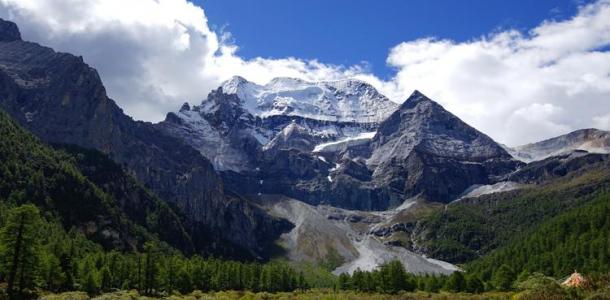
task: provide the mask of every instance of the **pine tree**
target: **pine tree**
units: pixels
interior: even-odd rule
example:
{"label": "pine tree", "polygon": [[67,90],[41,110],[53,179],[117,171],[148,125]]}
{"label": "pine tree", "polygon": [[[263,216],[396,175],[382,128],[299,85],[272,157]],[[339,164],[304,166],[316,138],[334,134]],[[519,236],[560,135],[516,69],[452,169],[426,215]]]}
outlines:
{"label": "pine tree", "polygon": [[93,256],[87,256],[83,261],[79,273],[79,281],[85,292],[86,292],[90,295],[94,295],[98,293],[100,288],[99,276],[98,271],[95,266],[95,262]]}
{"label": "pine tree", "polygon": [[400,261],[393,261],[382,267],[382,271],[385,275],[384,277],[387,282],[385,284],[385,292],[392,293],[396,293],[402,290],[406,290],[406,283],[407,285],[406,276],[406,272],[403,265]]}
{"label": "pine tree", "polygon": [[430,276],[426,281],[424,286],[424,290],[428,292],[437,292],[440,290],[441,286],[442,285],[437,277],[433,275],[434,276]]}
{"label": "pine tree", "polygon": [[364,272],[363,272],[358,268],[357,268],[352,275],[352,285],[353,289],[360,291],[364,291],[365,289],[365,285],[366,285]]}
{"label": "pine tree", "polygon": [[466,288],[466,281],[463,272],[457,271],[451,274],[447,280],[445,284],[445,290],[453,292],[457,292],[464,291]]}
{"label": "pine tree", "polygon": [[8,294],[11,299],[23,296],[24,290],[34,288],[35,280],[38,275],[38,271],[40,260],[40,244],[38,236],[38,231],[40,220],[39,210],[33,205],[28,204],[12,209],[9,213],[8,218],[5,225],[0,232],[0,244],[4,245],[0,250],[0,269],[8,270],[6,277],[8,286],[7,289]]}
{"label": "pine tree", "polygon": [[101,271],[101,278],[100,282],[102,291],[106,292],[110,290],[112,287],[112,275],[108,266],[104,266]]}
{"label": "pine tree", "polygon": [[156,287],[157,281],[158,270],[157,261],[157,246],[152,242],[147,242],[144,247],[145,252],[144,269],[144,293],[148,295],[152,295]]}
{"label": "pine tree", "polygon": [[61,267],[60,260],[55,256],[51,254],[45,254],[42,260],[41,274],[42,280],[44,284],[44,288],[47,290],[56,292],[60,290],[64,284],[66,276]]}
{"label": "pine tree", "polygon": [[507,265],[503,263],[493,274],[492,283],[494,284],[495,288],[502,291],[506,291],[511,289],[513,282],[515,278],[514,274],[511,268]]}
{"label": "pine tree", "polygon": [[186,266],[182,266],[178,272],[177,275],[177,287],[180,292],[180,293],[185,294],[193,290],[192,287],[191,275]]}
{"label": "pine tree", "polygon": [[350,277],[348,274],[344,273],[343,273],[339,275],[338,282],[338,288],[341,290],[349,290],[350,288]]}
{"label": "pine tree", "polygon": [[475,275],[471,275],[467,277],[466,284],[466,291],[470,293],[480,293],[484,291],[484,283]]}

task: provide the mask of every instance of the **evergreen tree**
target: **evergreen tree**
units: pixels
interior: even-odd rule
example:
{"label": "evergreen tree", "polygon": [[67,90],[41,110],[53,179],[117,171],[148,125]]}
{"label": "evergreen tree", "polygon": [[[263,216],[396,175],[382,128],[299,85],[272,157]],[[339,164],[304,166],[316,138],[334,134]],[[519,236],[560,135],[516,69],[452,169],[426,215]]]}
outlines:
{"label": "evergreen tree", "polygon": [[182,266],[178,272],[177,275],[177,287],[180,292],[180,293],[185,294],[193,290],[192,288],[191,275],[186,266]]}
{"label": "evergreen tree", "polygon": [[101,290],[105,292],[109,291],[112,287],[112,275],[108,266],[104,266],[101,271],[101,275],[100,284]]}
{"label": "evergreen tree", "polygon": [[465,290],[466,288],[466,280],[464,276],[463,272],[457,271],[451,274],[445,283],[445,290],[453,292],[460,292]]}
{"label": "evergreen tree", "polygon": [[158,266],[157,265],[157,248],[156,244],[152,242],[147,242],[144,247],[145,252],[145,256],[143,268],[144,272],[144,293],[151,296],[154,292],[157,285]]}
{"label": "evergreen tree", "polygon": [[351,288],[350,285],[350,277],[348,274],[344,273],[343,273],[339,275],[338,282],[338,288],[341,290],[348,290]]}
{"label": "evergreen tree", "polygon": [[98,271],[95,266],[95,262],[93,256],[89,256],[84,259],[81,267],[79,272],[80,284],[84,290],[86,292],[90,295],[95,295],[99,292],[100,288],[99,276]]}
{"label": "evergreen tree", "polygon": [[480,293],[484,291],[484,285],[483,281],[479,279],[476,275],[471,275],[467,277],[466,282],[466,291],[470,293]]}
{"label": "evergreen tree", "polygon": [[66,279],[66,276],[63,271],[61,266],[60,261],[57,257],[51,254],[44,254],[42,261],[41,271],[40,273],[42,278],[43,286],[46,290],[57,292],[62,288]]}
{"label": "evergreen tree", "polygon": [[502,291],[506,291],[511,289],[513,282],[515,278],[514,274],[511,268],[507,264],[503,264],[493,273],[493,277],[492,282],[494,284],[495,288]]}
{"label": "evergreen tree", "polygon": [[425,281],[424,290],[427,292],[438,292],[442,286],[442,284],[439,279],[435,276],[431,276]]}
{"label": "evergreen tree", "polygon": [[385,277],[388,282],[384,285],[386,286],[385,291],[388,293],[396,293],[402,290],[406,290],[406,272],[403,265],[400,261],[393,261],[382,267],[382,272],[386,272],[387,274]]}
{"label": "evergreen tree", "polygon": [[34,205],[28,204],[12,209],[9,213],[6,223],[0,232],[0,245],[4,245],[0,250],[0,269],[6,270],[7,291],[10,299],[23,297],[24,290],[34,288],[36,279],[38,275],[40,260],[40,244],[38,234],[40,220],[39,211]]}

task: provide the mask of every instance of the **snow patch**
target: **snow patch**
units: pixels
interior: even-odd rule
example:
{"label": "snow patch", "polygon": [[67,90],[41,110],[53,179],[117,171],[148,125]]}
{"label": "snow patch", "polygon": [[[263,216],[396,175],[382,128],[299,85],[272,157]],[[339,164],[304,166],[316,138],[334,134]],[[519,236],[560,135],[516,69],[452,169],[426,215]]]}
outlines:
{"label": "snow patch", "polygon": [[461,197],[456,200],[467,198],[474,198],[483,195],[514,190],[522,187],[524,185],[516,182],[508,181],[500,182],[490,185],[473,185],[466,190]]}
{"label": "snow patch", "polygon": [[505,146],[505,149],[515,158],[527,163],[542,160],[554,156],[563,155],[576,150],[586,151],[592,153],[606,154],[610,153],[610,132],[594,129],[583,129],[543,141],[512,148]]}
{"label": "snow patch", "polygon": [[371,139],[375,136],[376,132],[365,132],[354,136],[331,142],[325,143],[320,144],[315,147],[313,151],[314,153],[325,152],[335,152],[339,150],[347,148],[347,147],[360,145],[368,143]]}

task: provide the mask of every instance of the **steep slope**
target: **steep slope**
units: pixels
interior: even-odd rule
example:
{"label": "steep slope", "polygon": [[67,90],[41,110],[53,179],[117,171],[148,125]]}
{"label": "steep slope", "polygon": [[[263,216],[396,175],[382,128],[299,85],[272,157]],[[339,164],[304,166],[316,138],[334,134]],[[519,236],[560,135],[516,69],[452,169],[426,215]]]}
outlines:
{"label": "steep slope", "polygon": [[367,161],[369,168],[373,170],[373,181],[380,185],[387,185],[393,190],[403,193],[408,197],[420,194],[428,200],[446,202],[453,200],[472,184],[486,184],[494,181],[496,176],[507,173],[515,169],[520,164],[513,160],[507,152],[490,138],[468,125],[416,90],[400,108],[381,124],[371,143],[372,154]]}
{"label": "steep slope", "polygon": [[529,162],[541,160],[549,157],[567,153],[576,150],[583,150],[592,153],[610,153],[610,132],[596,129],[582,129],[564,135],[538,142],[507,149],[510,153],[514,157],[525,162]]}
{"label": "steep slope", "polygon": [[107,154],[115,161],[126,166],[141,181],[164,200],[175,204],[189,219],[194,226],[201,226],[218,233],[221,237],[246,248],[256,255],[282,231],[286,229],[285,223],[275,220],[256,207],[237,197],[224,195],[222,182],[207,159],[182,141],[166,134],[148,123],[133,121],[108,97],[96,71],[84,63],[82,58],[63,53],[58,53],[34,43],[24,42],[19,38],[17,27],[6,21],[1,21],[2,27],[12,29],[3,31],[4,35],[0,40],[0,104],[15,120],[38,136],[48,142],[78,145],[87,148],[97,149]]}
{"label": "steep slope", "polygon": [[456,263],[466,262],[474,259],[523,236],[523,232],[530,230],[549,219],[571,209],[580,207],[593,199],[598,192],[607,190],[610,185],[610,155],[590,154],[576,159],[569,164],[581,165],[563,174],[557,174],[538,184],[511,191],[484,195],[474,198],[463,199],[448,205],[442,210],[425,218],[418,222],[412,235],[419,250],[434,257]]}
{"label": "steep slope", "polygon": [[560,155],[549,157],[539,161],[535,161],[530,163],[516,171],[507,175],[506,181],[525,183],[541,183],[551,179],[558,178],[576,172],[584,172],[589,169],[598,167],[609,159],[609,154],[589,153],[583,150],[575,150],[571,152],[566,152]]}
{"label": "steep slope", "polygon": [[472,262],[466,267],[470,272],[478,274],[482,279],[489,279],[500,266],[505,265],[512,270],[525,270],[530,273],[537,272],[560,278],[572,273],[575,269],[585,274],[604,273],[610,268],[610,217],[610,194],[605,190],[595,194],[590,202],[583,206],[568,210],[519,235],[504,246],[499,248],[488,255]]}
{"label": "steep slope", "polygon": [[[0,195],[0,199],[14,202],[13,205],[30,202],[44,208],[45,215],[58,217],[67,230],[73,227],[77,228],[89,238],[110,249],[131,250],[141,247],[144,241],[159,238],[186,253],[192,253],[194,249],[191,238],[186,232],[180,219],[168,206],[142,187],[131,177],[123,172],[118,166],[106,160],[99,154],[100,159],[88,162],[88,167],[84,168],[77,162],[82,159],[52,149],[15,124],[4,112],[0,110]],[[109,168],[113,169],[113,178],[108,180],[96,180],[95,176],[103,176]],[[94,173],[87,172],[83,173],[83,169],[97,169]],[[122,183],[121,186],[109,186],[109,182]]]}

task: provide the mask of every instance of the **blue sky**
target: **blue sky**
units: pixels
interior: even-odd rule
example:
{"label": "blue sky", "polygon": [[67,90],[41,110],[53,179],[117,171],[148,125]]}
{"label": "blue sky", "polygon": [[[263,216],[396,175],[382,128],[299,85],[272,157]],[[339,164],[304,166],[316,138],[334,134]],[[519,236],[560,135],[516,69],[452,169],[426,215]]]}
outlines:
{"label": "blue sky", "polygon": [[238,54],[244,58],[265,57],[273,58],[296,57],[303,59],[317,59],[324,63],[352,65],[365,61],[369,63],[372,72],[386,79],[394,73],[385,63],[390,48],[402,42],[425,37],[435,37],[441,39],[450,39],[458,42],[470,40],[493,32],[510,28],[525,32],[546,20],[562,20],[573,16],[579,6],[588,2],[571,0],[553,1],[549,0],[521,1],[480,0],[448,1],[413,0],[409,1],[390,0],[386,1],[313,0],[303,1],[263,0],[259,1],[219,0],[198,0],[194,2],[204,8],[210,26],[214,31],[229,31],[240,49]]}

